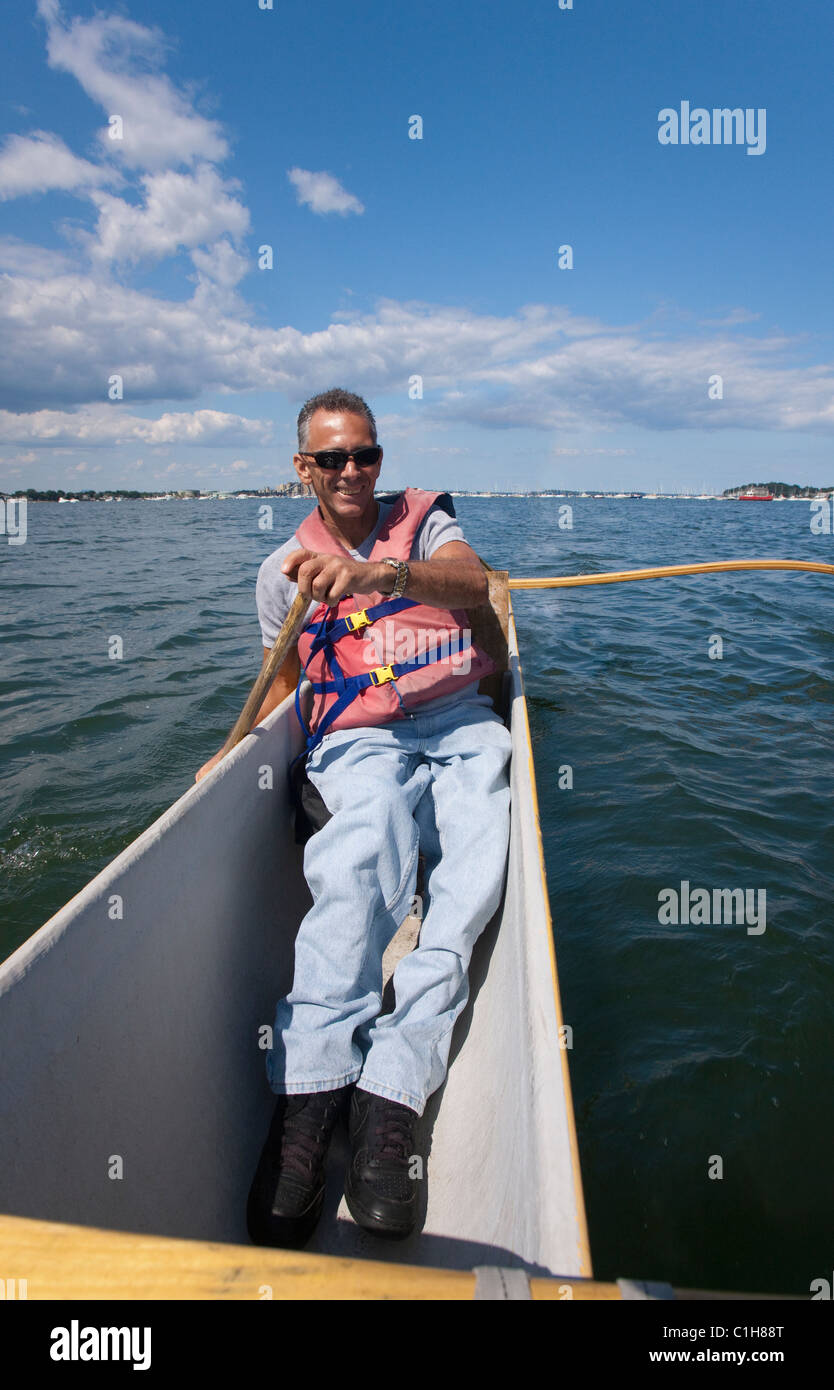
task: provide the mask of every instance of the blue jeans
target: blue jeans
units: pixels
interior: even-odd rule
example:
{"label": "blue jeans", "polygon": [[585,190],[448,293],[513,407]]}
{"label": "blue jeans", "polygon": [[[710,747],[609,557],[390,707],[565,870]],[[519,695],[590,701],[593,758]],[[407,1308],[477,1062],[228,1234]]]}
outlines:
{"label": "blue jeans", "polygon": [[[427,1098],[445,1079],[453,1026],[468,997],[467,973],[473,945],[499,905],[506,871],[510,797],[508,769],[512,737],[493,709],[477,704],[424,714],[417,712],[380,726],[338,730],[326,736],[308,760],[308,774],[333,815],[307,843],[303,867],[314,902],[297,932],[293,989],[276,1007],[273,1050],[267,1055],[267,1076],[275,1093],[324,1091],[357,1082],[360,1088],[402,1103],[422,1114]],[[398,963],[394,977],[396,1008],[380,1018],[383,952],[408,912],[416,883],[418,848],[426,864],[424,911],[418,947]]]}

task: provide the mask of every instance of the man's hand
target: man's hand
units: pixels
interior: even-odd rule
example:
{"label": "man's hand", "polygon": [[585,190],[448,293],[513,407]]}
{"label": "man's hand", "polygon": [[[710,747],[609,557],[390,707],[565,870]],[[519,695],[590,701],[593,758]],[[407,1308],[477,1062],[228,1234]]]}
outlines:
{"label": "man's hand", "polygon": [[380,567],[362,562],[353,561],[349,557],[315,552],[305,549],[300,549],[291,553],[282,564],[282,572],[297,584],[299,592],[305,597],[334,606],[343,597],[356,591],[365,593],[378,591],[372,583],[373,573]]}
{"label": "man's hand", "polygon": [[224,751],[221,749],[201,767],[195,775],[195,782],[197,782],[215,767],[221,759]]}
{"label": "man's hand", "polygon": [[[287,557],[281,570],[298,584],[299,591],[306,597],[333,606],[348,593],[390,595],[396,582],[396,569],[382,562],[354,561],[347,557],[299,549]],[[488,586],[485,573],[475,553],[465,542],[453,541],[439,547],[429,561],[408,561],[410,574],[404,597],[420,602],[453,608],[478,606],[488,602]]]}

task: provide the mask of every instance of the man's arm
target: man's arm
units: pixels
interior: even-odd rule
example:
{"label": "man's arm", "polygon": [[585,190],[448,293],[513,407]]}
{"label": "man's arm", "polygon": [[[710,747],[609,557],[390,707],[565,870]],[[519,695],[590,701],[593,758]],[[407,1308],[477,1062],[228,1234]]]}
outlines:
{"label": "man's arm", "polygon": [[[276,676],[269,690],[254,722],[253,727],[261,723],[287,696],[295,690],[300,672],[297,645],[292,647]],[[199,781],[204,776],[221,760],[222,748],[198,770],[195,776],[195,781]],[[263,647],[263,659],[262,670],[270,657],[270,649]]]}
{"label": "man's arm", "polygon": [[[488,601],[488,585],[486,573],[472,548],[464,541],[449,541],[437,549],[428,561],[408,561],[409,577],[404,596],[416,601],[447,608],[468,608],[480,606]],[[334,604],[351,592],[391,594],[396,582],[396,569],[382,562],[355,561],[348,557],[298,550],[287,557],[282,566],[283,572],[298,585],[299,592],[309,598]]]}

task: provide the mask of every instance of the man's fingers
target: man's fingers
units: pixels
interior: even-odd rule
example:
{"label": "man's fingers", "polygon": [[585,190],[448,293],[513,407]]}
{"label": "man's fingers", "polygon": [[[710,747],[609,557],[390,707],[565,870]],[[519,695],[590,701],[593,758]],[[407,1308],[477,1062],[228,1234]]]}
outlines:
{"label": "man's fingers", "polygon": [[281,567],[282,573],[287,575],[292,579],[296,579],[295,571],[297,571],[301,564],[310,559],[315,558],[317,553],[306,549],[298,549],[286,557]]}
{"label": "man's fingers", "polygon": [[296,577],[296,583],[301,594],[332,605],[338,602],[350,589],[351,577],[348,569],[338,557],[323,555],[312,555],[307,551],[308,558],[299,562]]}
{"label": "man's fingers", "polygon": [[311,595],[321,602],[325,602],[332,606],[337,603],[348,591],[344,578],[339,577],[325,571],[314,576],[311,582]]}
{"label": "man's fingers", "polygon": [[296,552],[297,556],[302,556],[292,568],[289,575],[290,579],[294,579],[302,596],[309,598],[316,597],[311,585],[321,566],[321,556],[317,565],[315,556],[311,556],[310,552]]}
{"label": "man's fingers", "polygon": [[303,596],[333,605],[351,591],[352,573],[350,568],[340,557],[311,551],[307,549],[298,549],[286,557],[281,566],[281,571],[297,584],[299,591]]}
{"label": "man's fingers", "polygon": [[326,563],[325,556],[313,556],[309,556],[298,564],[296,576],[296,582],[301,593],[306,597],[320,598],[320,588],[319,575]]}

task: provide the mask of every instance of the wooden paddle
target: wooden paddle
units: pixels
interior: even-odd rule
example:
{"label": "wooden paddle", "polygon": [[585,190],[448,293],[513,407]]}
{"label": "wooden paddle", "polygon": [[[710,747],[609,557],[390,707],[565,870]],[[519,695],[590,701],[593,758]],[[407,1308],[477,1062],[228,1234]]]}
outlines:
{"label": "wooden paddle", "polygon": [[221,751],[222,758],[248,735],[254,724],[263,702],[290,650],[295,644],[302,629],[305,615],[311,600],[299,593],[293,600],[283,626],[232,730]]}

